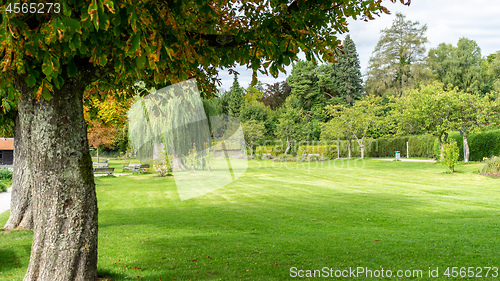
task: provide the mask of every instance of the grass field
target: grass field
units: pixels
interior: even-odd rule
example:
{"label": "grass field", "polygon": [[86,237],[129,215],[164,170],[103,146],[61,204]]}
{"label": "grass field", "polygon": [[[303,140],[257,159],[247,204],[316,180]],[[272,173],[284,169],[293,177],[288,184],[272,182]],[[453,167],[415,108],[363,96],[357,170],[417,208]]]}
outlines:
{"label": "grass field", "polygon": [[[479,267],[500,267],[500,180],[477,174],[482,164],[476,163],[457,166],[458,173],[448,174],[442,165],[430,163],[390,162],[370,160],[338,160],[300,165],[295,163],[277,163],[269,161],[250,161],[246,173],[234,182],[209,194],[184,201],[180,201],[173,178],[160,178],[150,174],[96,179],[99,208],[99,273],[115,280],[176,280],[287,280],[299,270],[321,270],[325,267],[341,270],[360,267],[379,272],[391,270],[394,278],[357,278],[365,280],[477,280],[477,278],[445,278],[445,268],[450,267],[474,267],[473,272],[478,275]],[[0,280],[22,280],[29,259],[32,231],[1,231],[0,236]],[[398,270],[422,270],[423,277],[395,278]],[[429,278],[429,269],[434,270],[439,266],[439,278]],[[482,280],[492,280],[493,269],[485,278],[486,269],[482,269]],[[9,214],[0,214],[0,226],[7,220]]]}

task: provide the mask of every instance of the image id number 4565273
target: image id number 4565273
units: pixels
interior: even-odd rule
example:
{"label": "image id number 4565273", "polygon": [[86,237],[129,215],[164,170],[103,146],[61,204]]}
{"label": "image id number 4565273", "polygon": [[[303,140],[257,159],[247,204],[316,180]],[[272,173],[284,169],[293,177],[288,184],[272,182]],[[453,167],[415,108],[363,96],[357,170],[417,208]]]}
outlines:
{"label": "image id number 4565273", "polygon": [[8,13],[24,13],[22,14],[33,13],[31,14],[37,13],[41,14],[48,13],[60,13],[61,11],[61,4],[59,3],[9,3],[5,10]]}

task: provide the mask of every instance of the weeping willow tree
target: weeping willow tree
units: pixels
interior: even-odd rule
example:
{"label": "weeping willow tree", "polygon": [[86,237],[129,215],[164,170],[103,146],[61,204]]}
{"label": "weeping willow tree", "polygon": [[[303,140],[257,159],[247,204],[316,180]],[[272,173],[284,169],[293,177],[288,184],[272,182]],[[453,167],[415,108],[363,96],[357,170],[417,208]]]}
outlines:
{"label": "weeping willow tree", "polygon": [[144,88],[144,84],[136,84],[141,90],[150,93],[145,96],[138,96],[128,112],[129,124],[129,138],[138,158],[142,161],[148,162],[155,158],[155,153],[166,153],[165,161],[172,161],[175,169],[181,170],[186,169],[186,160],[189,156],[190,152],[197,151],[197,155],[196,168],[206,168],[204,157],[209,153],[212,143],[208,121],[195,79],[191,79],[159,90]]}

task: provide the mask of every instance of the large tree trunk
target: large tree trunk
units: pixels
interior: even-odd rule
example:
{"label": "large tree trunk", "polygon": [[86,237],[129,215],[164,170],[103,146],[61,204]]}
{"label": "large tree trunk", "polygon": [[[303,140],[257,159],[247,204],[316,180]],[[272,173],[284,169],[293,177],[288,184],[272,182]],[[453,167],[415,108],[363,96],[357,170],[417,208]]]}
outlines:
{"label": "large tree trunk", "polygon": [[466,130],[462,130],[463,138],[464,156],[464,163],[468,163],[469,162],[470,152]]}
{"label": "large tree trunk", "polygon": [[10,230],[18,227],[32,230],[33,226],[31,186],[30,178],[31,172],[28,163],[27,155],[32,146],[30,141],[31,137],[31,124],[33,120],[33,102],[25,96],[18,100],[18,113],[15,120],[14,143],[14,151],[12,193],[11,201],[10,216],[4,228]]}
{"label": "large tree trunk", "polygon": [[[97,279],[97,205],[92,164],[88,146],[86,126],[84,121],[82,105],[83,92],[88,81],[75,77],[75,79],[67,79],[65,85],[60,89],[54,88],[53,98],[49,101],[42,99],[34,104],[34,115],[32,126],[31,141],[32,145],[28,154],[28,161],[31,170],[34,225],[34,235],[29,265],[24,281],[74,281],[92,281]],[[21,91],[22,95],[28,95],[32,98],[32,92],[26,85]]]}

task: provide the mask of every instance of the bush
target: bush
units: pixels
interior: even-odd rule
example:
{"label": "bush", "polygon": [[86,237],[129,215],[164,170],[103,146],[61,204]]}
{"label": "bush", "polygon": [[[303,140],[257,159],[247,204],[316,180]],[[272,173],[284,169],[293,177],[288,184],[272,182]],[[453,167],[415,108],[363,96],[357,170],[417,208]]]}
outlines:
{"label": "bush", "polygon": [[487,160],[486,161],[481,170],[481,173],[484,174],[488,174],[494,176],[500,177],[500,157],[494,156],[493,157]]}
{"label": "bush", "polygon": [[5,184],[1,183],[0,184],[0,192],[7,192],[7,188]]}
{"label": "bush", "polygon": [[322,156],[312,155],[308,157],[307,158],[306,160],[310,162],[314,161],[316,162],[321,161],[325,161],[326,159]]}
{"label": "bush", "polygon": [[457,143],[455,139],[451,138],[448,142],[444,144],[443,149],[443,155],[442,164],[446,165],[452,173],[453,172],[455,171],[454,168],[457,162],[458,162],[459,154],[459,149],[457,145]]}
{"label": "bush", "polygon": [[293,156],[294,155],[290,155],[280,154],[282,155],[278,155],[274,160],[274,161],[281,162],[295,162],[297,161],[297,157]]}
{"label": "bush", "polygon": [[7,169],[2,169],[4,168],[0,169],[0,180],[12,180],[12,178],[13,172]]}

